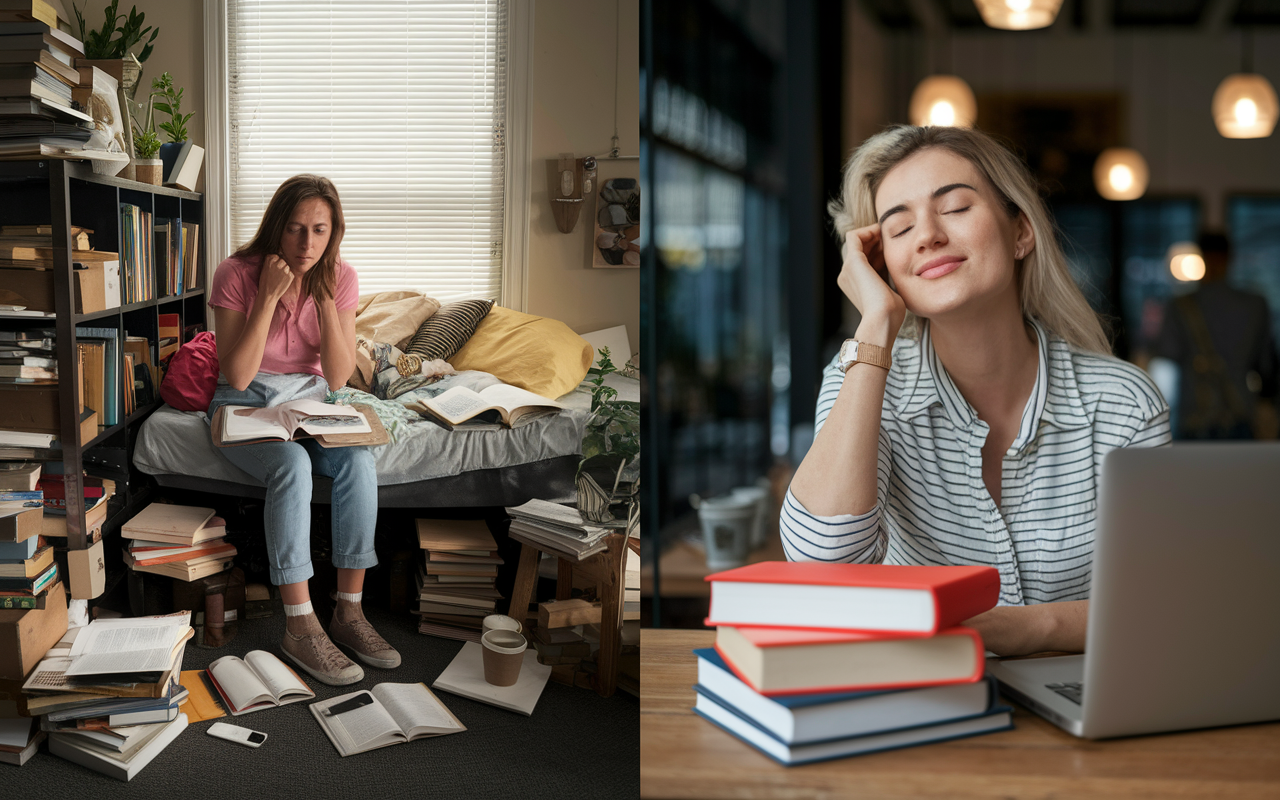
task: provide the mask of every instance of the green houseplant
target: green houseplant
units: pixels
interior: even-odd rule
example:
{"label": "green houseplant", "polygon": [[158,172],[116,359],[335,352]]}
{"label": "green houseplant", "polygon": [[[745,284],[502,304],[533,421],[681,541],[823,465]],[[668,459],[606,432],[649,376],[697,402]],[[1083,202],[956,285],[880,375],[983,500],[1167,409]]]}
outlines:
{"label": "green houseplant", "polygon": [[169,72],[165,72],[152,81],[152,98],[154,111],[169,115],[169,120],[158,123],[158,128],[167,135],[168,141],[160,146],[159,155],[163,165],[163,176],[166,181],[171,180],[175,165],[188,138],[187,124],[194,115],[194,112],[181,113],[181,103],[184,92],[183,87],[176,87]]}
{"label": "green houseplant", "polygon": [[[133,99],[142,71],[141,63],[146,61],[152,52],[159,29],[152,26],[144,27],[145,14],[132,7],[127,15],[118,12],[118,0],[113,0],[104,10],[102,27],[97,30],[89,29],[81,10],[72,4],[79,30],[79,37],[84,43],[87,62],[99,62],[95,65],[113,75],[121,84],[127,97]],[[143,45],[139,52],[134,52],[139,44]],[[143,41],[149,32],[150,37]]]}
{"label": "green houseplant", "polygon": [[161,141],[156,131],[154,120],[154,92],[149,99],[144,113],[132,119],[134,134],[133,140],[135,177],[139,182],[160,185],[162,178],[162,162],[159,157]]}
{"label": "green houseplant", "polygon": [[[617,400],[617,390],[605,384],[606,376],[619,371],[612,361],[608,348],[600,348],[599,366],[589,369],[592,396],[591,413],[584,436],[582,454],[576,477],[579,510],[590,522],[629,529],[639,521],[638,495],[640,456],[640,411],[638,403]],[[615,512],[615,508],[626,515],[620,519]]]}

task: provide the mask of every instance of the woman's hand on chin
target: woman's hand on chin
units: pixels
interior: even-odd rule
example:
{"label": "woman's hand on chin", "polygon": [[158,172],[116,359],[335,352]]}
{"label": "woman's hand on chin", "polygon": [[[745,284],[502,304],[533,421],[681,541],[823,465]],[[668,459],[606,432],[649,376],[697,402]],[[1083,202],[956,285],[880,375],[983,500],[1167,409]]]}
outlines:
{"label": "woman's hand on chin", "polygon": [[259,292],[265,296],[271,303],[275,303],[287,293],[294,280],[294,276],[287,262],[278,255],[268,255],[264,258],[259,280]]}

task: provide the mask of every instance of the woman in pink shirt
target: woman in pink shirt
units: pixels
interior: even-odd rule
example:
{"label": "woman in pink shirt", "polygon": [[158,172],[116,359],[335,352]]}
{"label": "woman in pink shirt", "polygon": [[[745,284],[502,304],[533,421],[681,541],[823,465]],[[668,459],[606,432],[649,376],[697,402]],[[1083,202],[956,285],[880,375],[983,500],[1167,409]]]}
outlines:
{"label": "woman in pink shirt", "polygon": [[[227,403],[263,407],[301,398],[323,400],[330,389],[344,386],[355,367],[355,310],[358,294],[357,274],[338,254],[345,226],[337,190],[327,178],[302,174],[284,182],[273,195],[254,239],[220,264],[214,276],[209,304],[215,312],[217,348],[221,374],[208,414]],[[400,656],[365,620],[360,603],[365,570],[378,564],[373,544],[377,510],[377,478],[373,455],[365,447],[322,448],[312,440],[247,445],[220,449],[228,460],[266,485],[265,526],[272,581],[280,587],[286,613],[286,631],[281,648],[287,657],[318,680],[335,686],[361,681],[364,670],[340,652],[335,642],[369,665],[387,668],[399,666]],[[333,478],[332,509],[333,562],[338,575],[338,602],[327,633],[312,610],[307,580],[314,574],[310,559],[310,511],[313,472]]]}

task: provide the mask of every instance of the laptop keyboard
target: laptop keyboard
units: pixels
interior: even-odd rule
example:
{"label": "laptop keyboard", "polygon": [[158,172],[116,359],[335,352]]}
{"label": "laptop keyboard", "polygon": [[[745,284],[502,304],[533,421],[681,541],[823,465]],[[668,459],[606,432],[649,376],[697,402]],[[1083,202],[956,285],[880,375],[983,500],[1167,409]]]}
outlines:
{"label": "laptop keyboard", "polygon": [[1050,683],[1044,686],[1078,705],[1082,705],[1083,684],[1080,682],[1067,682],[1063,683]]}

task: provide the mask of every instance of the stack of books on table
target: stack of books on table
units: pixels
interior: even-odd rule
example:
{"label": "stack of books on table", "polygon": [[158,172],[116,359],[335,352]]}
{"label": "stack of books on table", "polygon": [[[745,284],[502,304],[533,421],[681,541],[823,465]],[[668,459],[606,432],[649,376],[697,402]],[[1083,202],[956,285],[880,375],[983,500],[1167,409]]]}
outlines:
{"label": "stack of books on table", "polygon": [[495,613],[497,603],[502,597],[495,585],[498,566],[504,562],[497,552],[497,545],[484,520],[444,520],[418,519],[416,523],[419,544],[424,554],[423,564],[417,576],[419,606],[415,613],[420,615],[419,632],[451,639],[479,642],[483,617]]}
{"label": "stack of books on table", "polygon": [[507,508],[507,513],[512,519],[510,530],[537,543],[542,550],[576,562],[607,549],[605,537],[611,532],[610,528],[597,526],[585,521],[577,509],[542,500],[534,499],[520,506]]}
{"label": "stack of books on table", "polygon": [[995,606],[998,597],[999,573],[992,567],[928,567],[816,563],[764,562],[707,576],[712,588],[708,624],[718,627],[714,649],[699,650],[695,712],[782,763],[792,765],[978,735],[1012,727],[1011,710],[996,703],[995,683],[984,677],[984,651],[979,633],[957,624]]}
{"label": "stack of books on table", "polygon": [[179,682],[185,645],[192,635],[188,611],[166,616],[96,620],[85,626],[71,628],[59,643],[49,650],[22,685],[29,714],[40,717],[39,728],[48,735],[50,753],[122,780],[129,780],[180,734],[189,721],[179,708],[189,693]]}
{"label": "stack of books on table", "polygon": [[214,509],[153,503],[122,526],[122,537],[130,541],[124,553],[125,563],[133,570],[167,576],[187,582],[232,569],[237,548],[225,541],[226,532],[225,521],[215,516]]}

